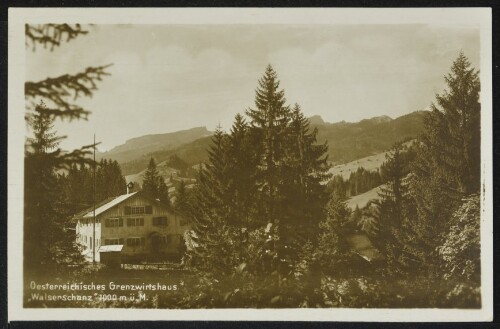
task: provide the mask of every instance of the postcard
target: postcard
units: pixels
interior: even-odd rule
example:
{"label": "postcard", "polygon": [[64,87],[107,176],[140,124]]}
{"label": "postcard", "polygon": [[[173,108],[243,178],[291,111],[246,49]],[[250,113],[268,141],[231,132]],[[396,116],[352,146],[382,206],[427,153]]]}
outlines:
{"label": "postcard", "polygon": [[491,10],[487,8],[366,9],[314,8],[11,8],[9,12],[8,195],[8,296],[9,320],[244,320],[325,321],[493,321],[492,100]]}

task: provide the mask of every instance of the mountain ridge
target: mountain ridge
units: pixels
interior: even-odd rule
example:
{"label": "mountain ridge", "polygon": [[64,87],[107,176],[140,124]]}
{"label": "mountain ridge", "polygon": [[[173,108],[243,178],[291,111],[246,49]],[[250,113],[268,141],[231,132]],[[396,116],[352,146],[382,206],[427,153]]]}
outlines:
{"label": "mountain ridge", "polygon": [[[319,116],[312,116],[310,120],[311,129],[318,129],[317,143],[328,143],[328,161],[333,165],[341,164],[380,153],[386,151],[392,147],[394,143],[415,138],[423,131],[423,118],[426,111],[417,111],[393,119],[387,116],[374,117],[356,122],[345,122],[327,123]],[[197,138],[193,137],[191,141],[176,144],[172,141],[167,145],[160,145],[152,148],[147,145],[139,145],[137,149],[131,149],[109,154],[112,159],[120,163],[124,175],[137,174],[146,168],[150,158],[154,157],[157,163],[164,161],[175,155],[191,166],[207,161],[207,150],[212,143],[211,134],[205,127],[197,127]],[[169,133],[141,136],[132,140],[146,142],[150,136],[164,135],[176,133]]]}
{"label": "mountain ridge", "polygon": [[110,158],[119,162],[120,163],[130,161],[142,155],[144,155],[158,151],[173,149],[179,146],[207,136],[211,136],[213,134],[204,126],[166,133],[144,135],[128,139],[125,143],[119,145],[106,152],[102,152],[98,154],[98,158]]}

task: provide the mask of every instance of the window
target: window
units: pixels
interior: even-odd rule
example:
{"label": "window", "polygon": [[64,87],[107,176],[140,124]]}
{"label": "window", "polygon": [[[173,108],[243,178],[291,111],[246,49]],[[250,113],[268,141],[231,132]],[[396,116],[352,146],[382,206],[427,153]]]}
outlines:
{"label": "window", "polygon": [[141,206],[137,207],[131,207],[131,214],[144,214],[145,212],[145,207]]}
{"label": "window", "polygon": [[124,213],[125,215],[144,214],[152,214],[152,206],[148,205],[146,206],[125,206],[124,209]]}
{"label": "window", "polygon": [[144,226],[144,218],[128,218],[127,221],[127,226]]}
{"label": "window", "polygon": [[153,217],[153,225],[156,226],[168,226],[168,218],[166,217]]}
{"label": "window", "polygon": [[138,247],[142,245],[143,245],[143,239],[138,237],[133,237],[135,238],[127,238],[127,246],[132,247]]}
{"label": "window", "polygon": [[121,218],[109,218],[107,219],[106,220],[106,227],[119,227],[123,226],[123,219]]}
{"label": "window", "polygon": [[104,241],[104,245],[122,245],[124,244],[124,240],[123,238],[117,239],[117,238],[115,239],[105,239]]}

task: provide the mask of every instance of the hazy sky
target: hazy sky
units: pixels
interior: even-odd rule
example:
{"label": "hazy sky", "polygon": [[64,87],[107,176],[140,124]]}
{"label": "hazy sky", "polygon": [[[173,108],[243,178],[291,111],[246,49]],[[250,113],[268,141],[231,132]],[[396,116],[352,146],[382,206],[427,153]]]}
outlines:
{"label": "hazy sky", "polygon": [[91,143],[94,132],[102,143],[99,149],[103,151],[123,143],[128,139],[147,134],[170,132],[200,126],[213,130],[219,122],[228,130],[235,114],[253,106],[255,88],[267,65],[271,64],[277,72],[289,104],[299,103],[307,116],[320,115],[328,122],[353,121],[380,115],[399,116],[406,113],[427,108],[434,99],[434,95],[445,87],[443,78],[461,49],[475,66],[479,68],[479,31],[471,28],[416,25],[216,25],[100,25],[90,27],[88,35],[80,37],[52,51],[39,47],[35,53],[27,49],[27,80],[35,81],[68,73],[78,73],[87,67],[114,63],[109,72],[113,74],[101,82],[93,98],[80,98],[76,102],[92,112],[88,121],[63,122],[56,125],[58,132],[69,137],[61,145],[68,149]]}

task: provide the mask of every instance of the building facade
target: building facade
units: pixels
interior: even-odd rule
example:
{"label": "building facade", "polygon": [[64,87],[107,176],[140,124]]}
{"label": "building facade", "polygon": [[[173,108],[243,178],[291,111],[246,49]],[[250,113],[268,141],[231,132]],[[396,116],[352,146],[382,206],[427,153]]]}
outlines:
{"label": "building facade", "polygon": [[100,261],[100,253],[106,249],[101,247],[114,245],[121,246],[121,259],[139,261],[153,259],[159,259],[179,255],[184,247],[183,234],[189,227],[188,222],[179,214],[167,208],[159,202],[148,197],[139,192],[122,195],[102,203],[95,210],[95,226],[94,222],[94,209],[89,209],[75,216],[76,222],[76,239],[84,248],[83,253],[87,259],[93,259],[95,251],[95,260]]}

